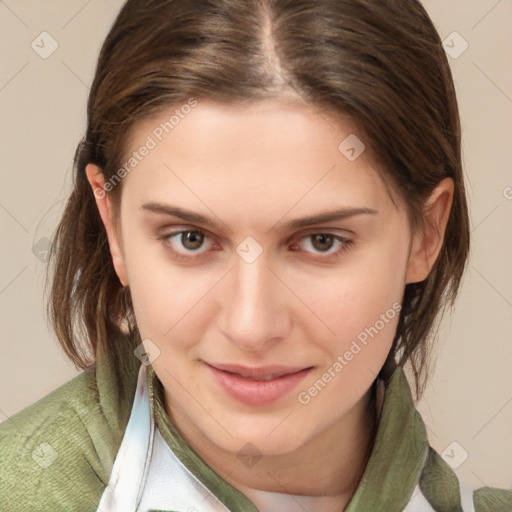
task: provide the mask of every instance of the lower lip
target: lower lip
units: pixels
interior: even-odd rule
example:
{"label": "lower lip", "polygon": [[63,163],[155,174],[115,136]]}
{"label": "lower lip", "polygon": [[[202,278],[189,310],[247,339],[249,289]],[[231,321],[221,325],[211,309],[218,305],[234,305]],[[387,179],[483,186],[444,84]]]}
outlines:
{"label": "lower lip", "polygon": [[235,374],[220,370],[209,365],[206,365],[216,380],[228,395],[242,403],[253,406],[261,406],[269,404],[278,400],[293,390],[306,376],[310,372],[312,368],[308,368],[295,373],[276,378],[271,380],[261,381],[245,378]]}

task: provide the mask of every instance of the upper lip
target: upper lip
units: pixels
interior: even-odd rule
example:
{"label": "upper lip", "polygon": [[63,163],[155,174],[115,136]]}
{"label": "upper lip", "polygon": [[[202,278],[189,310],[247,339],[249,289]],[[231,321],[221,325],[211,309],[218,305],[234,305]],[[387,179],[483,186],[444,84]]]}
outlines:
{"label": "upper lip", "polygon": [[312,368],[310,367],[294,367],[279,365],[271,365],[263,367],[253,367],[253,368],[235,364],[205,363],[219,370],[238,374],[244,377],[251,378],[257,378],[273,376],[277,378],[281,376],[296,373],[302,370]]}

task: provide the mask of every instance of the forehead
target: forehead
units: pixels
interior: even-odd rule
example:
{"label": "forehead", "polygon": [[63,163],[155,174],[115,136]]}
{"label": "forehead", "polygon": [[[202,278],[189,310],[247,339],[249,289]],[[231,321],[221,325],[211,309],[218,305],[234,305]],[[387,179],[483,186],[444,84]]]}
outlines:
{"label": "forehead", "polygon": [[162,200],[186,196],[193,200],[202,199],[217,202],[223,198],[241,207],[273,205],[277,213],[295,206],[303,210],[309,210],[320,204],[324,206],[364,206],[382,209],[389,198],[380,177],[370,163],[364,148],[364,140],[349,117],[318,110],[308,105],[279,100],[267,100],[243,106],[217,103],[209,100],[198,100],[195,107],[181,110],[179,104],[137,123],[133,128],[128,139],[126,160],[143,146],[152,147],[127,176],[127,188],[146,200]]}
{"label": "forehead", "polygon": [[[218,103],[207,99],[197,101],[196,106],[185,111],[186,103],[170,107],[156,115],[138,122],[133,126],[128,139],[128,146],[134,146],[145,136],[150,135],[161,145],[173,146],[173,152],[177,155],[185,155],[189,159],[194,153],[199,159],[203,154],[214,155],[220,142],[229,143],[231,157],[241,155],[245,160],[267,156],[273,160],[283,155],[289,156],[292,151],[315,157],[319,151],[326,152],[330,144],[332,150],[338,150],[338,145],[347,135],[360,135],[353,121],[347,116],[340,113],[330,113],[305,104],[290,100],[264,100],[244,105]],[[183,140],[192,143],[197,150],[191,151],[190,144],[182,145]],[[270,155],[263,150],[272,150]]]}

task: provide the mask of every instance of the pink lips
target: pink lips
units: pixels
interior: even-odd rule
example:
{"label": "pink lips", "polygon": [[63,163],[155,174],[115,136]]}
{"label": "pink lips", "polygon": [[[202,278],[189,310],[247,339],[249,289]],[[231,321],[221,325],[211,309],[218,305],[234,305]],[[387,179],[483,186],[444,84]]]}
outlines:
{"label": "pink lips", "polygon": [[260,406],[274,402],[288,393],[309,373],[312,368],[296,367],[288,367],[280,365],[274,365],[257,368],[250,368],[238,365],[214,363],[210,364],[206,363],[206,366],[222,389],[235,399],[247,405]]}

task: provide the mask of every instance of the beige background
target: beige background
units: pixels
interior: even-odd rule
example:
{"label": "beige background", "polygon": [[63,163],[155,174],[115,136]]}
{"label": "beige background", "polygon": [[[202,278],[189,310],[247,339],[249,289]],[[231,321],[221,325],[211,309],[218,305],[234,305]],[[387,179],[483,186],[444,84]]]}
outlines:
{"label": "beige background", "polygon": [[[460,36],[470,45],[458,58],[449,57],[455,79],[463,125],[463,146],[472,221],[473,246],[468,273],[452,318],[445,317],[440,334],[436,371],[418,408],[428,426],[431,443],[457,470],[475,488],[485,485],[512,488],[512,250],[512,69],[509,62],[512,48],[512,0],[427,0],[423,1],[440,34],[458,54],[463,48]],[[42,292],[45,246],[55,226],[70,186],[73,152],[85,129],[86,101],[101,43],[122,4],[121,0],[15,0],[0,1],[0,144],[1,165],[0,220],[3,251],[0,268],[0,422],[78,374],[65,358],[45,323]],[[59,43],[56,51],[44,60],[30,46],[45,30]]]}

